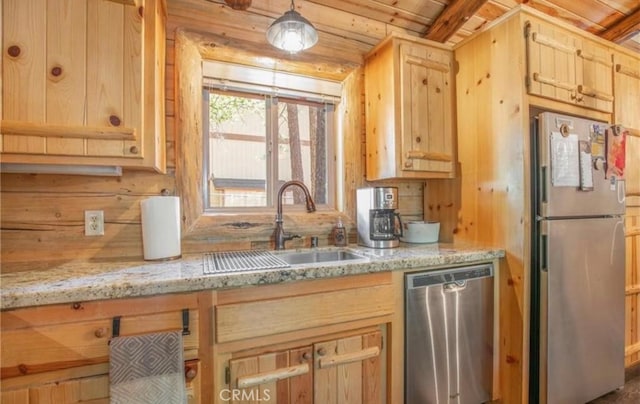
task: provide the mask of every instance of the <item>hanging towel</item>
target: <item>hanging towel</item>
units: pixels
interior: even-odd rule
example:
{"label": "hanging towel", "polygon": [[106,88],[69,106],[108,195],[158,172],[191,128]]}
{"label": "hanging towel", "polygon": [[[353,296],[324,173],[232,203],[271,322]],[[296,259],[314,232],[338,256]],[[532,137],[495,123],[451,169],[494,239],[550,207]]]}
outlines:
{"label": "hanging towel", "polygon": [[134,336],[113,337],[110,343],[110,403],[115,404],[177,404],[186,403],[182,335],[181,331],[175,331]]}

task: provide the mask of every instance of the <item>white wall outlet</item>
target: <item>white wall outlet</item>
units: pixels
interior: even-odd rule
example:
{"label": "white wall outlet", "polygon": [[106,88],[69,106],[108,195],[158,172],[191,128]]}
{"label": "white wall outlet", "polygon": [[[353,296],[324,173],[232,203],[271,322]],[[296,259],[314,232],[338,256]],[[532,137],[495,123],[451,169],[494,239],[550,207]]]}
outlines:
{"label": "white wall outlet", "polygon": [[95,211],[85,211],[85,236],[100,236],[104,235],[104,211],[100,210]]}

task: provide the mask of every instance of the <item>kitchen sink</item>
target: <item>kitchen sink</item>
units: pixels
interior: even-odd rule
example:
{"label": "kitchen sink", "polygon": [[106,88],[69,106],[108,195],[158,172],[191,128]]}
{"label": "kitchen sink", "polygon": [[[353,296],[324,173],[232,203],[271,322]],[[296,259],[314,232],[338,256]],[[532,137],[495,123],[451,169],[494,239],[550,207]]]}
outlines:
{"label": "kitchen sink", "polygon": [[295,265],[319,263],[323,263],[347,261],[360,259],[364,259],[367,257],[345,250],[329,250],[325,251],[310,251],[292,252],[279,254],[276,256],[291,265]]}

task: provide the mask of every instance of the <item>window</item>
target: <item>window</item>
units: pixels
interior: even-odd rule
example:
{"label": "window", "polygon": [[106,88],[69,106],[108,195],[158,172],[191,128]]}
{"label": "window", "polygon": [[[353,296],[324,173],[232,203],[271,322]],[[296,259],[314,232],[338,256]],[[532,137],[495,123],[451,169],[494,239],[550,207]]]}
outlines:
{"label": "window", "polygon": [[[314,79],[305,78],[305,85],[293,89],[296,76],[286,81],[290,88],[268,88],[260,83],[260,74],[265,72],[258,69],[234,67],[233,71],[240,69],[252,70],[243,77],[253,77],[252,82],[241,82],[211,78],[205,81],[205,88],[203,93],[206,117],[204,128],[204,167],[205,207],[209,210],[262,210],[275,206],[277,193],[283,183],[290,180],[301,180],[310,191],[317,206],[333,207],[335,164],[333,148],[335,99],[309,92],[309,88],[318,88],[319,81],[313,87]],[[292,187],[284,194],[283,203],[291,205],[304,205],[304,196],[297,187]],[[224,69],[218,68],[217,72],[224,75]]]}

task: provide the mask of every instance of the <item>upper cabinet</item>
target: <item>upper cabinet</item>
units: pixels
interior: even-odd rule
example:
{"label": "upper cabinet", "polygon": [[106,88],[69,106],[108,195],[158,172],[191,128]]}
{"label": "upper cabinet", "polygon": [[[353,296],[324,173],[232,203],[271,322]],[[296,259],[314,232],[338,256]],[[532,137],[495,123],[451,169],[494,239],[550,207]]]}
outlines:
{"label": "upper cabinet", "polygon": [[165,0],[137,0],[128,2],[101,0],[88,1],[2,0],[3,47],[2,68],[2,110],[0,132],[0,148],[3,162],[14,163],[114,166],[145,168],[165,172],[164,96]]}
{"label": "upper cabinet", "polygon": [[615,97],[614,122],[622,125],[640,136],[640,55],[630,53],[623,53],[623,51],[617,51],[614,55],[614,79]]}
{"label": "upper cabinet", "polygon": [[366,180],[374,180],[390,178],[452,178],[455,174],[455,96],[453,51],[442,44],[413,37],[394,34],[383,41],[366,56],[365,72],[366,126]]}
{"label": "upper cabinet", "polygon": [[536,95],[604,112],[613,112],[613,77],[612,73],[613,61],[612,51],[604,45],[564,29],[552,23],[532,17],[525,22],[525,28],[527,59],[527,85],[529,94]]}

